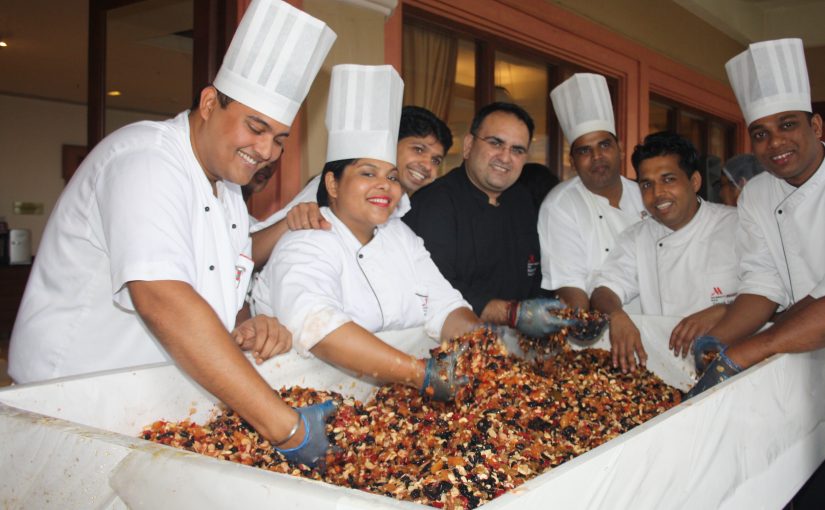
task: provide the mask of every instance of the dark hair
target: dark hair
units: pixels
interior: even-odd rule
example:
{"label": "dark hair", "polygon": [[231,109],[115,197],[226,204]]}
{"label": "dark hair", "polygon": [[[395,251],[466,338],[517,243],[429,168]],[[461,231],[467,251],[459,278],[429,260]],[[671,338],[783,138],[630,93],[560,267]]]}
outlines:
{"label": "dark hair", "polygon": [[401,111],[400,126],[398,137],[399,141],[410,136],[423,137],[433,135],[443,147],[445,155],[449,150],[453,143],[452,135],[451,131],[447,125],[431,111],[421,107],[415,106],[404,106]]}
{"label": "dark hair", "polygon": [[316,196],[316,199],[319,206],[329,206],[329,196],[325,184],[325,175],[331,172],[334,176],[336,180],[339,180],[345,168],[358,160],[356,159],[345,159],[328,162],[325,164],[321,174],[321,178]]}
{"label": "dark hair", "polygon": [[[221,108],[226,108],[234,99],[227,95],[216,89],[217,93],[217,98]],[[199,108],[201,94],[199,92],[193,99],[192,105],[190,109],[193,111]]]}
{"label": "dark hair", "polygon": [[486,117],[495,112],[502,112],[509,113],[515,116],[527,126],[529,134],[529,140],[532,140],[534,129],[534,121],[526,110],[516,104],[503,102],[494,102],[482,107],[477,113],[471,122],[470,132],[473,136],[477,135],[478,130]]}
{"label": "dark hair", "polygon": [[699,155],[691,141],[675,133],[667,131],[661,131],[647,136],[642,144],[637,145],[634,149],[631,160],[638,177],[641,163],[646,159],[673,154],[679,157],[678,165],[689,178],[694,172],[699,170]]}

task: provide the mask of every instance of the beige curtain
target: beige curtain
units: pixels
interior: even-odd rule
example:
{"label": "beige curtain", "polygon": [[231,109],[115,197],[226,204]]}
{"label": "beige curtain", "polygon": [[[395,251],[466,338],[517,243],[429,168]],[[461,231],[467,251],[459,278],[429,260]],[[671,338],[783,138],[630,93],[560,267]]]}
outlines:
{"label": "beige curtain", "polygon": [[455,78],[458,44],[457,38],[444,34],[430,31],[411,25],[405,25],[403,33],[403,64],[405,86],[404,95],[404,104],[420,106],[430,110],[447,123],[450,106],[450,101]]}

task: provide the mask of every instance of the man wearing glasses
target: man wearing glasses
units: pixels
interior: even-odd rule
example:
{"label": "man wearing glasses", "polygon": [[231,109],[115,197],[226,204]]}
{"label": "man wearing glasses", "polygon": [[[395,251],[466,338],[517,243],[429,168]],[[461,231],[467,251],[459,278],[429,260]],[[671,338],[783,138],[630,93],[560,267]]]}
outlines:
{"label": "man wearing glasses", "polygon": [[463,164],[416,193],[411,199],[412,209],[402,218],[423,240],[434,261],[444,276],[471,304],[475,312],[485,321],[517,326],[519,315],[529,311],[543,309],[545,314],[537,332],[552,330],[552,318],[536,297],[540,291],[539,244],[536,228],[537,214],[528,190],[517,182],[527,158],[534,127],[533,120],[525,110],[514,104],[496,102],[483,107],[473,119],[470,130],[463,140]]}

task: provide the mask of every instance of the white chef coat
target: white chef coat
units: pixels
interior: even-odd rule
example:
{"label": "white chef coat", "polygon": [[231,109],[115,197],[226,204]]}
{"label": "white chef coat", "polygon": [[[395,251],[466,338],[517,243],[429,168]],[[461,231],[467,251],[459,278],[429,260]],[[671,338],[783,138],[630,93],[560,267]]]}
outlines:
{"label": "white chef coat", "polygon": [[744,188],[738,202],[740,223],[737,240],[742,257],[740,278],[743,282],[739,292],[763,296],[785,308],[809,295],[814,298],[825,296],[825,170],[825,161],[803,186],[797,188],[765,172],[754,177]]}
{"label": "white chef coat", "polygon": [[389,221],[376,229],[374,238],[363,246],[328,207],[321,207],[321,213],[332,225],[331,230],[306,230],[290,232],[284,235],[253,286],[254,312],[276,316],[292,332],[295,349],[303,355],[330,333],[347,322],[354,322],[369,331],[396,330],[424,325],[428,336],[439,338],[446,317],[455,309],[470,306],[441,274],[433,262],[421,239],[399,218],[407,209],[398,210]]}
{"label": "white chef coat", "polygon": [[10,348],[10,376],[19,383],[169,360],[168,356],[134,310],[126,283],[138,280],[176,280],[188,283],[210,304],[227,329],[233,328],[253,266],[250,255],[247,211],[237,184],[217,182],[217,198],[191,148],[188,112],[164,122],[140,122],[122,128],[101,141],[85,159],[59,199],[45,229],[15,325]]}
{"label": "white chef coat", "polygon": [[688,224],[675,232],[650,217],[630,227],[619,236],[614,250],[593,277],[594,287],[604,286],[612,290],[625,304],[639,295],[641,304],[641,312],[646,315],[686,316],[717,304],[727,304],[735,299],[739,285],[735,235],[737,227],[737,210],[733,207],[702,201],[698,211]]}
{"label": "white chef coat", "polygon": [[[320,183],[321,173],[311,179],[303,189],[284,207],[267,218],[251,225],[250,232],[255,233],[285,218],[288,212],[298,204],[308,202],[317,202],[317,193]],[[397,210],[409,210],[409,198],[405,192],[401,197],[401,201]]]}
{"label": "white chef coat", "polygon": [[542,289],[555,290],[564,287],[582,288],[589,296],[593,289],[591,282],[594,273],[606,259],[614,245],[616,237],[628,227],[640,221],[646,214],[637,183],[621,176],[622,194],[618,208],[612,207],[607,199],[589,191],[577,176],[556,186],[543,201],[539,211],[538,228],[541,249]]}

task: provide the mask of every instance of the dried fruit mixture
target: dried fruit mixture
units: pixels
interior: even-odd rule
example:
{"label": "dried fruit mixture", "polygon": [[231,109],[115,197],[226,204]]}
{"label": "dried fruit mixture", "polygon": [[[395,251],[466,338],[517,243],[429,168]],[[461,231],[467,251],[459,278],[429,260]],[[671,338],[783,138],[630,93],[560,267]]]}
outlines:
{"label": "dried fruit mixture", "polygon": [[453,404],[427,401],[414,389],[397,385],[381,387],[370,401],[362,403],[335,393],[292,387],[279,391],[286,402],[299,407],[334,399],[339,409],[327,426],[327,432],[337,451],[327,456],[327,471],[322,474],[304,466],[292,467],[242,419],[227,409],[202,426],[186,420],[178,423],[158,421],[143,431],[142,438],[227,460],[298,476],[304,476],[347,487],[440,508],[475,508],[532,478],[610,440],[678,404],[682,394],[645,369],[625,375],[611,367],[609,352],[593,349],[572,351],[560,335],[542,342],[541,347],[558,354],[542,362],[523,362],[508,356],[501,342],[490,331],[480,330],[439,347],[439,351],[451,350],[460,342],[470,345],[459,361],[458,372],[470,376],[470,383],[459,391]]}

